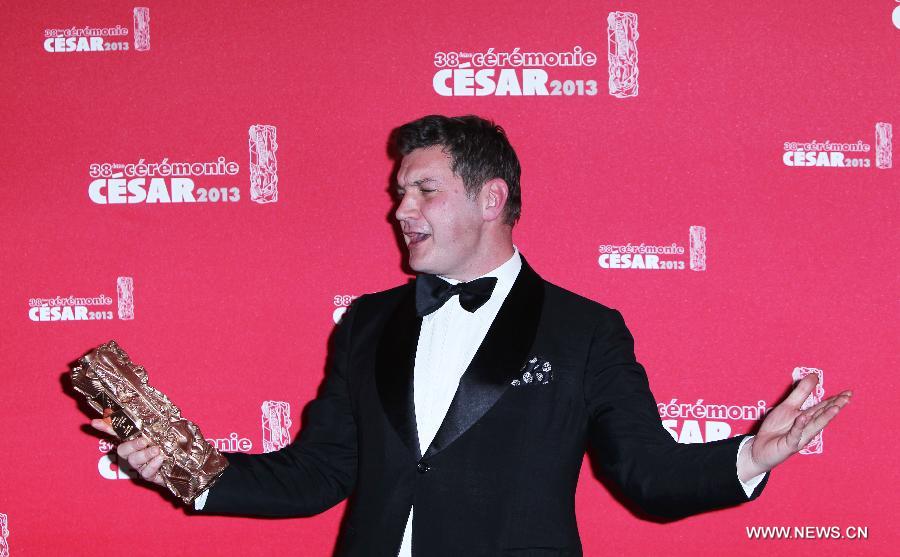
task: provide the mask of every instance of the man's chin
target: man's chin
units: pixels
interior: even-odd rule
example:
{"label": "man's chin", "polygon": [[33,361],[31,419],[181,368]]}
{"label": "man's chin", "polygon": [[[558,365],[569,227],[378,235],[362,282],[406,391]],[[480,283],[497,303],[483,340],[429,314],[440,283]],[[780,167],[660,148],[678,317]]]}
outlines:
{"label": "man's chin", "polygon": [[416,273],[427,273],[428,271],[421,264],[414,261],[413,258],[408,258],[408,265],[410,269]]}
{"label": "man's chin", "polygon": [[434,274],[432,267],[428,263],[423,256],[416,257],[410,253],[407,261],[409,266],[414,272],[419,273]]}

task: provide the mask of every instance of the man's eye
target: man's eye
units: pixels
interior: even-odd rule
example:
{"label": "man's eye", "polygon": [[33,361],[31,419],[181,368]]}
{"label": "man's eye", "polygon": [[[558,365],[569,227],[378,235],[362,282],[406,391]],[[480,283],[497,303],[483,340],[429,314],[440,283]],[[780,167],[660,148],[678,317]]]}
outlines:
{"label": "man's eye", "polygon": [[430,193],[437,191],[436,189],[430,189],[420,188],[420,191],[425,194]]}

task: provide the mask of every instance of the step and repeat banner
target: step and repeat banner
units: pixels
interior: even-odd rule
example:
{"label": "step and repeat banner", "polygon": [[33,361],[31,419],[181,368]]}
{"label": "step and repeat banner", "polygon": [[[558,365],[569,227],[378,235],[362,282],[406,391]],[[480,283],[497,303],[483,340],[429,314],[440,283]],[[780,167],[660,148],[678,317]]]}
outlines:
{"label": "step and repeat banner", "polygon": [[496,1],[432,2],[64,2],[7,4],[2,10],[3,182],[0,212],[2,275],[0,337],[4,356],[0,468],[0,555],[331,555],[345,504],[312,518],[276,520],[191,515],[163,492],[149,488],[116,456],[114,444],[88,427],[87,407],[74,396],[67,375],[70,363],[99,344],[115,339],[220,450],[258,453],[279,450],[298,435],[303,407],[314,397],[324,374],[329,336],[353,298],[407,281],[390,188],[395,165],[386,152],[390,129],[427,114],[479,114],[504,126],[523,166],[523,215],[513,234],[518,248],[547,280],[621,311],[636,339],[636,352],[649,374],[662,425],[681,443],[701,443],[752,431],[797,379],[813,372],[821,381],[810,402],[853,388],[854,401],[826,431],[774,473],[761,499],[741,507],[667,523],[649,519],[611,493],[586,459],[577,493],[578,522],[586,555],[882,555],[896,552],[898,515],[890,495],[898,487],[896,422],[898,205],[897,128],[900,123],[900,4],[892,0],[721,2],[580,1],[565,3]]}

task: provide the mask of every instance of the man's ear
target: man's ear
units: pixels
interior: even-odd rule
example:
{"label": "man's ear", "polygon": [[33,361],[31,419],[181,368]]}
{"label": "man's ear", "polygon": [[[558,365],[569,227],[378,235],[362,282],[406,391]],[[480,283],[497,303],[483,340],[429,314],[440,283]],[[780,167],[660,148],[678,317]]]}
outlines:
{"label": "man's ear", "polygon": [[503,178],[493,178],[483,184],[481,192],[483,215],[484,221],[493,221],[503,217],[505,206],[509,196],[509,191],[508,186]]}

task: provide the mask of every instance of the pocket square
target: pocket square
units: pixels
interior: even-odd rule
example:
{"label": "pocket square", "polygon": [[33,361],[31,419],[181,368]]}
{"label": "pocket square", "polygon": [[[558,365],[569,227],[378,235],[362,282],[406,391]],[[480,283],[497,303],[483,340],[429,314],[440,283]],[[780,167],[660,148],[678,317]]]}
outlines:
{"label": "pocket square", "polygon": [[538,356],[532,356],[519,370],[520,376],[510,382],[513,387],[518,387],[526,385],[546,385],[553,381],[552,363]]}

